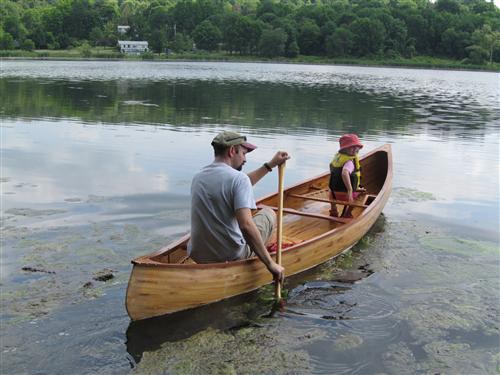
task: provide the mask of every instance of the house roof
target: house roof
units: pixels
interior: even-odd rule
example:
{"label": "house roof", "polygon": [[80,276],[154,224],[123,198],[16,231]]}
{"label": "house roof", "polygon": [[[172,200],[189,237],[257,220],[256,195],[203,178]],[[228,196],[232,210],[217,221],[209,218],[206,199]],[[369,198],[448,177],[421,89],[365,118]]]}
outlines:
{"label": "house roof", "polygon": [[142,45],[146,45],[149,43],[146,41],[118,41],[118,44],[129,44]]}

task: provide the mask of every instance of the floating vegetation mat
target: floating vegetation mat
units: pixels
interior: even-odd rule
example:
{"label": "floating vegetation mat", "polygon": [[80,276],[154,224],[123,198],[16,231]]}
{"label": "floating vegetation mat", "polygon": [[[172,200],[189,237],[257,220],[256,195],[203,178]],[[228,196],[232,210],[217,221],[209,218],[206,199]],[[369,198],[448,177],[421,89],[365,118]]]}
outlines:
{"label": "floating vegetation mat", "polygon": [[232,331],[220,331],[212,329],[208,329],[182,341],[164,344],[161,349],[153,352],[146,352],[134,373],[143,375],[169,373],[175,375],[210,374],[301,374],[310,373],[309,355],[299,347],[325,336],[320,330],[310,330],[306,332],[283,327],[278,324],[271,324],[258,328],[244,328]]}

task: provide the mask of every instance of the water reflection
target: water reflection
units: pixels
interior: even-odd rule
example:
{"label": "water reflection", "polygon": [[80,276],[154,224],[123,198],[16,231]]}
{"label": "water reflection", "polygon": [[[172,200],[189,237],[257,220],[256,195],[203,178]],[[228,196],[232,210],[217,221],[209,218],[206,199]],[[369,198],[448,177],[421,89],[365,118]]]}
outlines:
{"label": "water reflection", "polygon": [[209,328],[225,331],[255,324],[254,319],[258,318],[257,308],[262,315],[267,307],[257,305],[257,293],[253,292],[246,295],[236,297],[216,303],[198,308],[149,319],[132,322],[128,326],[126,334],[127,339],[126,343],[127,351],[134,359],[138,363],[141,359],[144,352],[160,349],[164,343],[183,340]]}
{"label": "water reflection", "polygon": [[301,133],[303,128],[315,128],[335,131],[356,130],[361,133],[382,131],[415,134],[414,126],[424,125],[426,131],[441,137],[461,137],[484,136],[488,129],[500,118],[498,100],[498,73],[440,71],[347,67],[258,64],[87,62],[76,63],[60,62],[37,62],[35,71],[32,62],[3,62],[3,77],[0,81],[0,96],[2,104],[2,115],[11,118],[72,118],[91,123],[99,122],[124,124],[139,123],[200,127],[223,124],[253,128],[267,131],[278,128],[286,128],[288,132]]}
{"label": "water reflection", "polygon": [[121,124],[144,123],[160,125],[171,124],[176,126],[205,127],[221,124],[232,124],[257,129],[287,128],[288,132],[301,133],[297,128],[322,128],[338,130],[349,128],[354,122],[359,132],[383,130],[388,130],[394,127],[404,128],[415,121],[417,117],[404,101],[386,96],[373,101],[369,94],[351,91],[347,89],[331,87],[286,86],[269,83],[213,82],[198,80],[186,82],[95,81],[69,82],[26,80],[21,83],[3,78],[0,82],[0,97],[4,104],[3,115],[9,118],[54,118],[77,119],[90,123],[100,122]]}

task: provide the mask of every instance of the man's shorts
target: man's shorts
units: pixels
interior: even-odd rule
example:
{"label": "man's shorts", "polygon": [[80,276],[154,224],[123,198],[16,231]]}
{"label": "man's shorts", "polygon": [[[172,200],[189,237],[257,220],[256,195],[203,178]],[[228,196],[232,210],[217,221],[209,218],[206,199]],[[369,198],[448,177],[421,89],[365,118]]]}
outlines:
{"label": "man's shorts", "polygon": [[[253,216],[253,220],[255,223],[261,235],[264,245],[269,240],[273,231],[276,218],[276,216],[273,210],[269,208],[262,208],[258,213]],[[245,247],[245,252],[242,259],[250,258],[256,254],[251,250],[248,244]]]}

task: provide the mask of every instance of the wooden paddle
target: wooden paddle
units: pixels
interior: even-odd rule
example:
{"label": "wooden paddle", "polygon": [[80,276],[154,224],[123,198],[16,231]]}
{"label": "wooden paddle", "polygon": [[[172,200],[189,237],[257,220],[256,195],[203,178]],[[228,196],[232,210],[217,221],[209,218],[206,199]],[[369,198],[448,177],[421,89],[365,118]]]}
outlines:
{"label": "wooden paddle", "polygon": [[[283,195],[284,189],[284,177],[285,163],[278,166],[278,173],[279,177],[278,186],[278,200],[277,223],[277,240],[276,263],[281,265],[282,238],[283,236],[282,230],[284,194]],[[276,278],[275,285],[275,296],[278,303],[281,301],[281,285],[280,281]]]}

